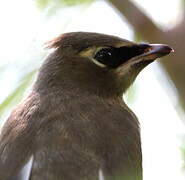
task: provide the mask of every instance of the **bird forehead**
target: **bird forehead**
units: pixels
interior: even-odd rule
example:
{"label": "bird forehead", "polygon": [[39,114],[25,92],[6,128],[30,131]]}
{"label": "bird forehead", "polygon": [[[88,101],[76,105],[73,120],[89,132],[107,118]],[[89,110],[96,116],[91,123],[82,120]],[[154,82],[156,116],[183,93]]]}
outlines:
{"label": "bird forehead", "polygon": [[95,46],[109,46],[118,47],[131,44],[131,42],[127,40],[119,38],[119,37],[108,35],[96,33],[82,32],[74,32],[70,33],[67,33],[63,34],[56,38],[51,41],[48,42],[48,47],[51,48],[70,47],[74,48],[78,50],[81,50],[88,47]]}

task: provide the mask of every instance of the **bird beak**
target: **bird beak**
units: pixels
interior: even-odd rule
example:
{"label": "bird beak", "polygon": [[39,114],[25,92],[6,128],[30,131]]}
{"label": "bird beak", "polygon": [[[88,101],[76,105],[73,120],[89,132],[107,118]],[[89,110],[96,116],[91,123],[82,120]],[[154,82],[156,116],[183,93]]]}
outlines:
{"label": "bird beak", "polygon": [[121,72],[121,74],[124,74],[126,69],[126,72],[128,69],[134,65],[140,64],[147,65],[152,62],[156,59],[169,54],[170,53],[175,51],[170,47],[168,45],[162,44],[146,44],[143,43],[139,44],[135,45],[137,46],[132,46],[135,48],[130,47],[132,54],[136,54],[127,61],[125,62],[117,68],[116,72]]}
{"label": "bird beak", "polygon": [[[136,57],[135,58],[144,60],[154,60],[163,56],[167,55],[172,52],[174,52],[174,50],[170,47],[168,45],[162,44],[140,44],[138,45],[141,49],[145,49],[143,51],[143,53]],[[132,61],[134,59],[133,57]]]}

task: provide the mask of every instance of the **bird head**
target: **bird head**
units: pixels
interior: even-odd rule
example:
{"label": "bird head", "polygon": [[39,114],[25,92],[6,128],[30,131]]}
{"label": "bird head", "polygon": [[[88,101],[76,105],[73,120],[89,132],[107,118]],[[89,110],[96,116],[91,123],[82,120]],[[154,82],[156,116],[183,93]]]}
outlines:
{"label": "bird head", "polygon": [[114,36],[96,33],[82,32],[73,32],[64,34],[53,40],[48,43],[48,47],[55,49],[53,53],[49,56],[41,68],[38,78],[38,87],[42,89],[43,85],[49,88],[54,87],[58,87],[77,90],[79,89],[84,92],[97,93],[100,95],[122,95],[133,82],[140,71],[149,64],[158,58],[166,55],[173,51],[169,46],[160,44],[145,44],[143,43],[139,44]]}

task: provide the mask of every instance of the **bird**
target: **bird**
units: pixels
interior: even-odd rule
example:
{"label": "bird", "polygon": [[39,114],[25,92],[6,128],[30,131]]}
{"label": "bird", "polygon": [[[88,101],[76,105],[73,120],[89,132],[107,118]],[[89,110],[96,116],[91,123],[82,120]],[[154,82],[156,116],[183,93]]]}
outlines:
{"label": "bird", "polygon": [[[47,48],[53,49],[41,66],[34,84],[28,95],[12,112],[2,128],[0,136],[0,180],[8,180],[16,179],[17,175],[19,174],[19,180],[114,180],[142,180],[142,154],[139,122],[136,116],[128,106],[123,99],[123,95],[134,81],[139,73],[148,65],[158,58],[169,54],[173,49],[167,45],[163,44],[136,43],[116,36],[91,32],[69,32],[63,34],[47,43]],[[29,167],[26,169],[28,177],[23,178],[20,174],[24,166],[29,163]]]}

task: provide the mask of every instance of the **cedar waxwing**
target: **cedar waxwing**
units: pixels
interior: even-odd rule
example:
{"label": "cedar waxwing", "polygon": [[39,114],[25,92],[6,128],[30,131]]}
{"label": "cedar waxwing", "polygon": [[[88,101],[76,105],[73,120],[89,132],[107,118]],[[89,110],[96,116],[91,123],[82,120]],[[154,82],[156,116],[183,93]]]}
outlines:
{"label": "cedar waxwing", "polygon": [[[137,118],[124,102],[122,98],[123,94],[133,82],[140,71],[146,66],[158,58],[166,55],[173,51],[169,46],[156,44],[139,44],[113,36],[95,33],[81,32],[74,32],[64,34],[49,42],[48,47],[55,49],[47,58],[41,67],[36,81],[28,97],[13,111],[2,129],[0,136],[0,180],[14,179],[19,176],[17,179],[30,180],[96,180],[100,179],[111,180],[142,180],[142,159],[139,124]],[[27,172],[24,178],[20,175],[22,167],[29,161],[29,167],[25,168]]]}

